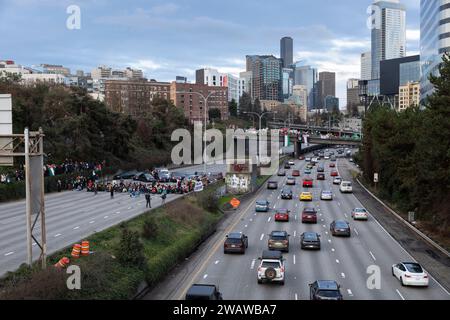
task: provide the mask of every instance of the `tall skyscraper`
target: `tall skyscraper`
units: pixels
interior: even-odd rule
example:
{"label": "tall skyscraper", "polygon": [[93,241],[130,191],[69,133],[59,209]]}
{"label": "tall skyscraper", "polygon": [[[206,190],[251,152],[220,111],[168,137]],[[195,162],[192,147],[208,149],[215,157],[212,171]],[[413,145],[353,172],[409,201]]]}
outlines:
{"label": "tall skyscraper", "polygon": [[433,92],[433,86],[428,79],[430,74],[438,75],[438,68],[441,61],[442,54],[446,52],[450,52],[450,0],[436,0],[432,1],[426,0],[421,0],[421,29],[420,50],[421,70],[422,75],[420,83],[421,101]]}
{"label": "tall skyscraper", "polygon": [[352,108],[357,107],[361,105],[359,94],[359,79],[349,79],[347,82],[347,111],[351,111]]}
{"label": "tall skyscraper", "polygon": [[318,74],[317,69],[309,65],[305,65],[303,61],[299,61],[294,64],[294,85],[301,85],[305,86],[308,92],[308,110],[311,110],[316,107],[316,89],[318,78]]}
{"label": "tall skyscraper", "polygon": [[282,61],[272,55],[264,55],[262,56],[247,56],[247,65],[252,73],[252,98],[262,100],[270,100],[283,101],[282,80]]}
{"label": "tall skyscraper", "polygon": [[336,74],[333,72],[320,72],[319,75],[319,79],[317,89],[317,97],[316,106],[320,108],[324,108],[325,98],[328,96],[332,96],[333,98],[336,94]]}
{"label": "tall skyscraper", "polygon": [[280,41],[280,56],[283,62],[283,68],[289,68],[293,63],[293,39],[290,37],[283,37]]}
{"label": "tall skyscraper", "polygon": [[372,72],[372,67],[371,69],[372,62],[371,53],[370,51],[361,54],[361,80],[370,80],[372,76],[371,74]]}
{"label": "tall skyscraper", "polygon": [[372,42],[371,54],[372,62],[372,70],[371,75],[372,79],[379,79],[380,73],[380,61],[404,57],[406,54],[406,12],[405,7],[396,0],[383,1],[381,0],[374,0],[373,9],[374,24],[372,26],[371,42]]}

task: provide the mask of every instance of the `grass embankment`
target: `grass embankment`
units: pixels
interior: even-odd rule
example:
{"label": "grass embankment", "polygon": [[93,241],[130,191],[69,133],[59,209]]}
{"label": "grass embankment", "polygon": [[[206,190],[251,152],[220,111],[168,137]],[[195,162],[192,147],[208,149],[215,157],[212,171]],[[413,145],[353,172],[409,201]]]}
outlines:
{"label": "grass embankment", "polygon": [[222,216],[217,209],[216,186],[212,186],[203,192],[187,196],[169,203],[165,207],[156,209],[124,223],[93,235],[87,239],[90,243],[93,254],[71,262],[81,268],[81,290],[68,290],[66,283],[68,276],[65,272],[56,270],[53,266],[62,256],[70,257],[71,247],[53,255],[48,259],[51,266],[44,271],[40,269],[36,262],[31,269],[23,266],[17,271],[9,274],[0,281],[0,299],[130,299],[135,295],[140,284],[145,280],[150,287],[154,285],[164,277],[178,263],[186,258],[196,247],[200,242],[212,232]]}

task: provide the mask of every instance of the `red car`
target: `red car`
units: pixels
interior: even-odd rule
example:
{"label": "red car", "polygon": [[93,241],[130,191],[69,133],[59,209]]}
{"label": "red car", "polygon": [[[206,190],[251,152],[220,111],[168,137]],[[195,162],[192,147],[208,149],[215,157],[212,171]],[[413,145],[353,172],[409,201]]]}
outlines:
{"label": "red car", "polygon": [[333,177],[337,177],[338,176],[338,172],[334,170],[330,172],[332,173],[330,175]]}
{"label": "red car", "polygon": [[295,177],[301,176],[300,175],[300,171],[298,170],[293,170],[292,172],[292,176]]}
{"label": "red car", "polygon": [[285,209],[278,209],[277,213],[275,215],[275,221],[280,221],[289,222],[289,210]]}
{"label": "red car", "polygon": [[336,167],[335,163],[330,163],[329,166],[331,168],[335,168]]}
{"label": "red car", "polygon": [[310,178],[305,178],[303,181],[303,187],[306,188],[313,188],[313,180]]}
{"label": "red car", "polygon": [[317,223],[317,212],[314,208],[310,208],[306,207],[302,212],[302,223]]}

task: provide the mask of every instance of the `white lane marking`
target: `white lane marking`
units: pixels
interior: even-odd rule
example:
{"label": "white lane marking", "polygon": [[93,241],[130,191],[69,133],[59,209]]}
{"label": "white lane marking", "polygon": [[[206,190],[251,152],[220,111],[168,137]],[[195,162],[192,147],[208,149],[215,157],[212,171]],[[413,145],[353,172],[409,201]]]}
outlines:
{"label": "white lane marking", "polygon": [[298,295],[299,294],[295,293],[295,300],[298,300]]}
{"label": "white lane marking", "polygon": [[275,206],[274,204],[273,209],[276,209],[276,205]]}
{"label": "white lane marking", "polygon": [[75,230],[76,230],[80,228],[81,227],[77,226],[72,229]]}
{"label": "white lane marking", "polygon": [[247,225],[243,226],[246,228],[249,226]]}
{"label": "white lane marking", "polygon": [[215,261],[215,265],[216,265],[221,261],[217,260]]}
{"label": "white lane marking", "polygon": [[297,215],[295,215],[295,220],[297,220]]}
{"label": "white lane marking", "polygon": [[326,231],[325,234],[328,235],[328,231]]}
{"label": "white lane marking", "polygon": [[260,238],[260,241],[262,241],[264,237],[264,234],[262,234]]}
{"label": "white lane marking", "polygon": [[353,296],[353,294],[351,290],[349,289],[347,289],[348,294],[351,296]]}
{"label": "white lane marking", "polygon": [[333,248],[330,250],[333,252],[335,252],[335,249]]}
{"label": "white lane marking", "polygon": [[120,211],[117,211],[116,214],[120,214]]}
{"label": "white lane marking", "polygon": [[345,273],[341,273],[341,277],[344,278],[345,278]]}
{"label": "white lane marking", "polygon": [[203,277],[203,279],[206,279],[208,276],[206,273]]}
{"label": "white lane marking", "polygon": [[7,256],[14,254],[14,252],[12,251],[7,253],[4,255]]}
{"label": "white lane marking", "polygon": [[331,239],[328,239],[328,242],[331,243]]}
{"label": "white lane marking", "polygon": [[271,217],[269,217],[267,221],[268,222],[270,222],[271,221]]}
{"label": "white lane marking", "polygon": [[322,222],[324,222],[324,219],[321,219]]}
{"label": "white lane marking", "polygon": [[339,263],[341,262],[337,259],[336,258],[336,263],[340,264]]}
{"label": "white lane marking", "polygon": [[345,218],[348,218],[348,216],[345,212],[344,214]]}
{"label": "white lane marking", "polygon": [[251,265],[250,269],[254,269],[256,261],[256,259],[253,259]]}
{"label": "white lane marking", "polygon": [[254,220],[252,218],[248,221],[252,222]]}
{"label": "white lane marking", "polygon": [[326,225],[323,225],[323,228],[326,228]]}
{"label": "white lane marking", "polygon": [[88,223],[92,224],[96,222],[95,221],[91,221]]}
{"label": "white lane marking", "polygon": [[59,233],[54,236],[55,238],[61,236],[61,234]]}
{"label": "white lane marking", "polygon": [[296,262],[296,257],[297,256],[293,255],[293,263],[295,266]]}
{"label": "white lane marking", "polygon": [[294,237],[296,237],[296,230],[294,230],[294,234],[293,232]]}
{"label": "white lane marking", "polygon": [[376,260],[376,259],[372,252],[370,250],[369,252],[372,257],[375,262]]}
{"label": "white lane marking", "polygon": [[338,204],[339,207],[341,205],[339,201]]}
{"label": "white lane marking", "polygon": [[128,207],[128,210],[131,210],[132,208],[133,207]]}
{"label": "white lane marking", "polygon": [[405,299],[398,289],[396,289],[396,291],[401,298],[402,300],[406,300]]}
{"label": "white lane marking", "polygon": [[109,216],[104,216],[104,220],[105,219],[109,218]]}
{"label": "white lane marking", "polygon": [[254,213],[254,216],[258,215],[256,214],[258,213]]}
{"label": "white lane marking", "polygon": [[356,235],[360,235],[359,234],[356,228],[354,228],[354,230],[356,234]]}

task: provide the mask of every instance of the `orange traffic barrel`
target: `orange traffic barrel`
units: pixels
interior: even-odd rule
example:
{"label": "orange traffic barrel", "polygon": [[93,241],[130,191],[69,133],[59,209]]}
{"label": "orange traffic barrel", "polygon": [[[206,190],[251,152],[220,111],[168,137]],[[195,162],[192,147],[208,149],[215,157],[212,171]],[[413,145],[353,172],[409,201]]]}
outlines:
{"label": "orange traffic barrel", "polygon": [[75,259],[80,257],[81,247],[81,245],[79,244],[75,244],[74,243],[73,248],[71,255]]}
{"label": "orange traffic barrel", "polygon": [[82,241],[81,248],[81,255],[84,256],[88,256],[89,254],[90,249],[89,248],[89,241]]}
{"label": "orange traffic barrel", "polygon": [[57,268],[66,268],[70,262],[70,259],[66,257],[64,257],[60,259],[54,266]]}

